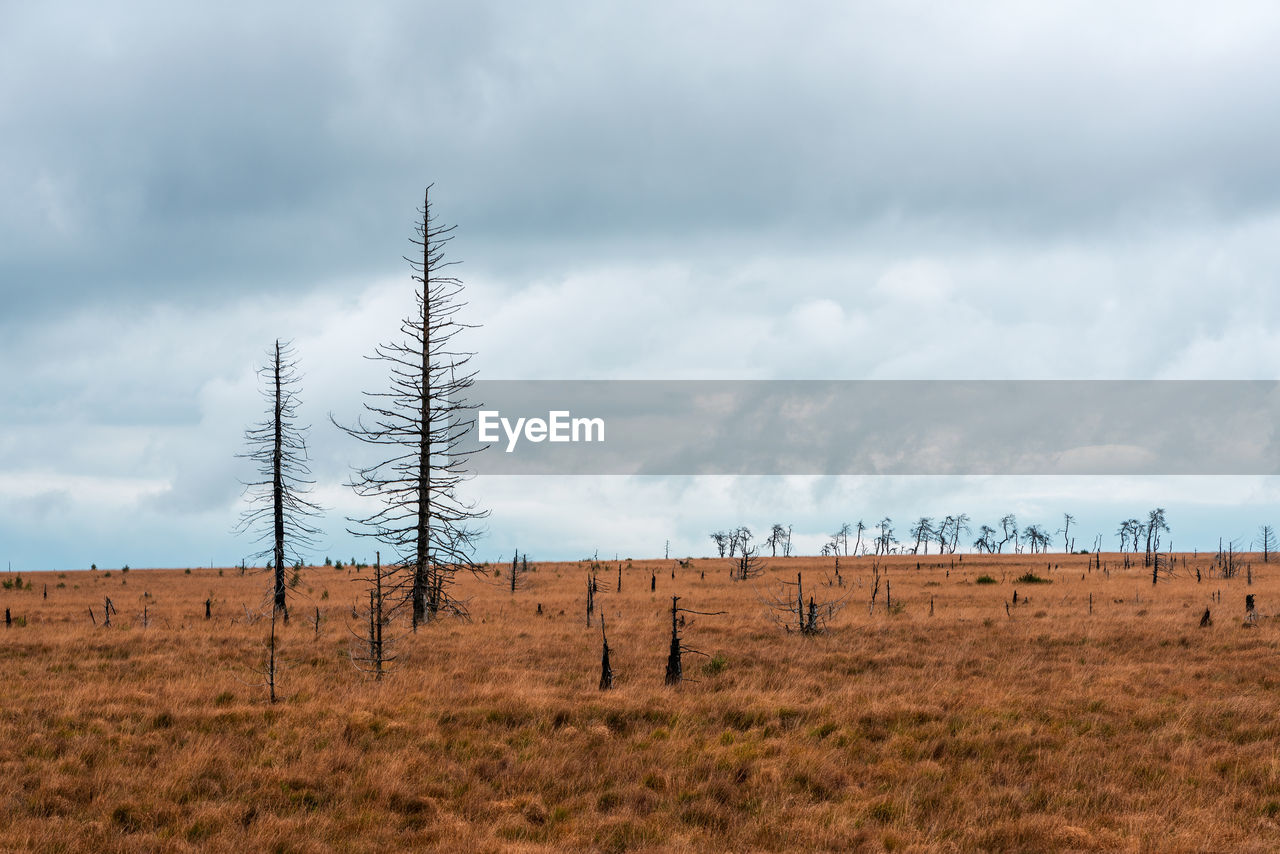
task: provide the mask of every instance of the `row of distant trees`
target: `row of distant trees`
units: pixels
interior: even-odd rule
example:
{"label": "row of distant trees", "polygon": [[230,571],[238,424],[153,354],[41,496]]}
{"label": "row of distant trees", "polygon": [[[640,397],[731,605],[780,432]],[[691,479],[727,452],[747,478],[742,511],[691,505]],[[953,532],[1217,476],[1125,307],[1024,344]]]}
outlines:
{"label": "row of distant trees", "polygon": [[[899,539],[892,518],[884,517],[872,527],[860,520],[855,523],[843,523],[824,543],[821,549],[822,556],[928,554],[932,545],[938,554],[954,554],[973,532],[969,514],[958,513],[937,519],[933,517],[920,517],[909,527],[906,539]],[[1065,553],[1076,552],[1072,526],[1077,521],[1073,515],[1064,512],[1062,526],[1052,533],[1037,523],[1020,527],[1015,513],[1003,515],[996,525],[979,525],[976,538],[969,545],[976,553],[1048,553],[1059,535]],[[1163,536],[1170,532],[1164,508],[1151,510],[1146,520],[1128,519],[1121,522],[1117,535],[1120,539],[1120,551],[1138,552],[1140,547],[1149,555],[1159,552]],[[741,526],[728,530],[718,530],[709,534],[720,557],[736,558],[752,549],[753,534],[748,526]],[[792,555],[792,526],[775,523],[763,544],[773,557]],[[1263,550],[1269,552],[1276,544],[1271,526],[1264,526],[1262,536]],[[1101,535],[1094,542],[1094,551],[1101,549]]]}

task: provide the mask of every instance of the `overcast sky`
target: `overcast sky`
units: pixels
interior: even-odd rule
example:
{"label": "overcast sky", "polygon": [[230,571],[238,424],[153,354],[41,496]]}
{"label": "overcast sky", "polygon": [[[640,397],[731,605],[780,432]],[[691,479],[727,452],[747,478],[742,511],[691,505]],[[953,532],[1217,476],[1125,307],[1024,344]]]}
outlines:
{"label": "overcast sky", "polygon": [[[254,373],[275,337],[292,338],[300,357],[319,502],[329,507],[321,552],[366,558],[374,548],[345,534],[343,517],[369,511],[341,484],[362,452],[327,422],[356,416],[362,391],[386,384],[380,367],[362,357],[395,334],[414,297],[403,256],[426,182],[442,219],[459,225],[451,252],[467,290],[468,341],[482,378],[1276,379],[1280,364],[1280,13],[1274,3],[648,4],[184,4],[0,3],[0,559],[21,568],[230,564],[258,549],[230,532],[241,509],[242,432],[263,411]],[[791,522],[806,548],[844,521],[967,512],[980,523],[1009,512],[1054,529],[1066,510],[1080,519],[1082,541],[1156,505],[1168,507],[1175,546],[1216,546],[1218,535],[1250,540],[1261,521],[1280,521],[1280,486],[1274,478],[539,478],[481,478],[467,488],[492,514],[477,556],[490,560],[518,546],[537,559],[606,555],[705,554],[713,527]]]}

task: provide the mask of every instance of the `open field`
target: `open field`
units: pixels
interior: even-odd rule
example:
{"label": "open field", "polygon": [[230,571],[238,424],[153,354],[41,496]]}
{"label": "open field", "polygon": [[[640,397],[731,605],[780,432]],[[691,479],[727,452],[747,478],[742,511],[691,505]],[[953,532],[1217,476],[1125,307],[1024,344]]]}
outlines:
{"label": "open field", "polygon": [[[1280,566],[1249,555],[1254,580],[1209,578],[1210,558],[1178,557],[1175,578],[1152,586],[1150,572],[1104,554],[1107,572],[1087,571],[1089,556],[996,556],[898,557],[882,560],[895,611],[867,610],[872,558],[841,558],[845,588],[818,586],[831,572],[831,558],[780,558],[755,582],[730,582],[727,560],[697,560],[671,575],[675,561],[624,561],[621,594],[613,561],[601,569],[599,605],[606,616],[617,679],[615,691],[599,692],[599,620],[585,628],[585,564],[539,564],[515,595],[495,581],[462,580],[474,621],[441,621],[411,636],[395,625],[397,660],[381,684],[352,668],[351,605],[366,600],[363,574],[323,567],[302,571],[290,624],[280,632],[280,702],[269,706],[259,682],[269,621],[244,618],[267,599],[266,575],[208,568],[23,574],[31,589],[0,591],[17,624],[3,633],[4,700],[0,715],[0,846],[5,850],[185,851],[460,850],[1274,851],[1280,848],[1280,620]],[[820,599],[850,594],[825,635],[787,633],[766,616],[762,598],[798,571]],[[687,683],[677,690],[662,685],[673,593],[691,608],[728,614],[691,619],[684,640],[716,659],[686,658]],[[118,607],[111,629],[90,623],[105,595]],[[1243,627],[1245,593],[1256,594],[1261,618],[1254,628]],[[1028,570],[1052,580],[1045,585],[1013,582]],[[1198,628],[1204,608],[1212,608],[1213,626]]]}

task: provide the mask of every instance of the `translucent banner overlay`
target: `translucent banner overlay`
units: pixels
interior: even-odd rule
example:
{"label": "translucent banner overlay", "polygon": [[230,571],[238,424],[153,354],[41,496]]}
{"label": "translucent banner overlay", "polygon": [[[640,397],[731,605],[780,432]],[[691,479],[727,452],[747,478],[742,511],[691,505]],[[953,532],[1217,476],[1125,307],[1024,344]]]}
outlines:
{"label": "translucent banner overlay", "polygon": [[1280,474],[1280,453],[1274,429],[1280,421],[1280,381],[477,381],[468,397],[475,407],[462,449],[472,451],[467,468],[479,474],[1013,475],[1245,475]]}

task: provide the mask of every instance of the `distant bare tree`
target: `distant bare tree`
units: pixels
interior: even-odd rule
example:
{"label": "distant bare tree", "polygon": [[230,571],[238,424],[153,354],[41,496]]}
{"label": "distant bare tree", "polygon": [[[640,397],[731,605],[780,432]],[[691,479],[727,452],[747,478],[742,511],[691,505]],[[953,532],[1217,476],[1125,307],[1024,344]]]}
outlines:
{"label": "distant bare tree", "polygon": [[947,515],[932,531],[933,538],[937,541],[939,554],[945,554],[952,537],[952,529],[956,523],[955,516]]}
{"label": "distant bare tree", "polygon": [[973,542],[973,548],[980,553],[984,552],[989,553],[995,553],[997,546],[994,538],[997,532],[991,527],[985,524],[980,526],[979,537]]}
{"label": "distant bare tree", "polygon": [[928,517],[921,517],[908,533],[915,538],[915,545],[911,553],[917,554],[923,542],[925,549],[925,554],[927,554],[928,543],[933,534],[933,529],[931,525],[931,519]]}
{"label": "distant bare tree", "polygon": [[894,531],[892,525],[892,520],[888,517],[884,517],[877,525],[878,533],[876,539],[876,555],[888,555],[894,541]]}
{"label": "distant bare tree", "polygon": [[522,588],[527,580],[526,575],[528,569],[527,554],[521,556],[517,549],[513,555],[509,577],[509,589],[511,593],[515,593],[518,589]]}
{"label": "distant bare tree", "polygon": [[869,615],[874,613],[874,608],[880,589],[882,580],[880,567],[878,561],[874,561],[872,568],[872,590],[869,599]]}
{"label": "distant bare tree", "polygon": [[257,532],[256,542],[267,545],[251,559],[269,558],[273,574],[273,605],[288,622],[285,572],[286,560],[302,562],[301,549],[313,548],[320,530],[309,522],[323,511],[306,497],[313,485],[305,441],[306,428],[297,425],[299,376],[296,355],[288,343],[277,339],[265,365],[258,373],[263,382],[262,392],[268,403],[268,418],[246,430],[245,438],[250,450],[238,456],[257,463],[259,479],[245,483],[245,495],[250,505],[240,517],[236,532]]}
{"label": "distant bare tree", "polygon": [[958,513],[953,518],[953,523],[951,531],[950,548],[950,553],[955,554],[961,536],[966,536],[971,533],[971,529],[968,524],[971,520],[967,514],[963,513]]}
{"label": "distant bare tree", "polygon": [[1134,554],[1136,554],[1139,545],[1146,533],[1147,527],[1139,519],[1129,519],[1121,522],[1116,534],[1121,538],[1121,552],[1126,551],[1126,541]]}
{"label": "distant bare tree", "polygon": [[849,522],[844,522],[836,533],[836,535],[841,541],[845,556],[849,555],[847,542],[849,534],[852,533],[852,527]]}
{"label": "distant bare tree", "polygon": [[724,558],[730,542],[730,535],[723,531],[715,531],[709,535],[717,547],[719,557]]}
{"label": "distant bare tree", "polygon": [[1275,536],[1273,527],[1269,525],[1262,525],[1259,530],[1259,539],[1262,549],[1265,563],[1269,563],[1269,553],[1274,550],[1275,542]]}
{"label": "distant bare tree", "polygon": [[1018,525],[1015,514],[1008,514],[1001,518],[1000,523],[1003,537],[997,545],[997,552],[1002,553],[1005,545],[1012,540],[1017,549]]}
{"label": "distant bare tree", "polygon": [[1033,524],[1026,527],[1023,534],[1024,539],[1030,544],[1032,554],[1041,553],[1046,553],[1051,542],[1051,538],[1047,531],[1046,531],[1038,525]]}
{"label": "distant bare tree", "polygon": [[1070,514],[1064,512],[1063,516],[1064,520],[1064,526],[1059,532],[1064,536],[1064,553],[1071,553],[1073,550],[1073,542],[1070,536],[1069,531],[1071,524],[1075,522],[1075,518]]}
{"label": "distant bare tree", "polygon": [[781,524],[774,523],[765,544],[771,548],[771,556],[776,558],[778,546],[784,546],[788,534]]}
{"label": "distant bare tree", "polygon": [[758,554],[758,548],[745,545],[740,546],[739,554],[735,559],[733,574],[734,580],[745,581],[758,577],[766,571],[766,566]]}
{"label": "distant bare tree", "polygon": [[1161,508],[1154,508],[1149,514],[1146,526],[1146,548],[1144,565],[1151,565],[1154,555],[1159,551],[1161,531],[1168,532],[1169,528],[1166,521],[1165,510]]}

